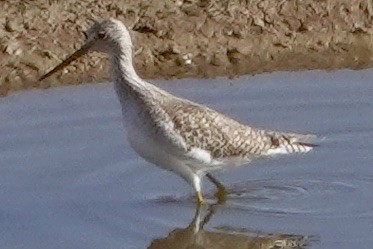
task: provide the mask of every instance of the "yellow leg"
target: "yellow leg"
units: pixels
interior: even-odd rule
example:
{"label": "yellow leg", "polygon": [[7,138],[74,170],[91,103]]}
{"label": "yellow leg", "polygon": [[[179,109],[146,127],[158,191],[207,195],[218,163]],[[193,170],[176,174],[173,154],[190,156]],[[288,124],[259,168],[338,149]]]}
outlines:
{"label": "yellow leg", "polygon": [[227,193],[228,193],[226,189],[222,183],[221,183],[216,179],[209,173],[207,173],[206,176],[216,187],[217,189],[217,191],[215,195],[217,199],[218,204],[221,204],[225,202],[227,198]]}
{"label": "yellow leg", "polygon": [[222,188],[219,187],[215,195],[217,199],[217,203],[220,204],[222,204],[226,202],[227,198],[227,191],[224,187]]}
{"label": "yellow leg", "polygon": [[201,193],[202,192],[196,192],[196,195],[197,203],[200,205],[204,203],[203,197]]}

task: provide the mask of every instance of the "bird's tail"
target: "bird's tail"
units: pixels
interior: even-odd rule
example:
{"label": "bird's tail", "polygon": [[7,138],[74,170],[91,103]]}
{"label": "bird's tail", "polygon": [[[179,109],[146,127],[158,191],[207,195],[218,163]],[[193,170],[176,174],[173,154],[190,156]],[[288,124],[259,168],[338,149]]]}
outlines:
{"label": "bird's tail", "polygon": [[271,137],[272,146],[271,147],[268,151],[268,155],[279,154],[301,153],[305,153],[308,152],[319,145],[313,144],[312,145],[311,141],[315,140],[316,136],[314,135],[295,134],[287,133],[277,133],[277,132],[270,135]]}

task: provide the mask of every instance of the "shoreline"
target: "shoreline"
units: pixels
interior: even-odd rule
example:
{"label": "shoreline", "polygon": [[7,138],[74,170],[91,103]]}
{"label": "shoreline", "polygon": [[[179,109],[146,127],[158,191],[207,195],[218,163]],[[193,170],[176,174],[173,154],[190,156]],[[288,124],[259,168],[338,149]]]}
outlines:
{"label": "shoreline", "polygon": [[163,1],[129,0],[125,5],[120,1],[99,0],[84,2],[75,0],[61,1],[44,1],[38,0],[30,2],[7,0],[0,2],[0,36],[0,95],[5,96],[10,92],[35,88],[47,88],[62,85],[79,84],[85,82],[102,82],[108,80],[107,60],[104,55],[92,53],[76,62],[58,74],[42,82],[36,80],[78,48],[83,41],[82,31],[86,30],[96,18],[114,18],[122,20],[130,30],[134,45],[134,63],[139,76],[148,79],[162,79],[193,77],[215,77],[224,76],[233,77],[242,75],[278,71],[291,71],[315,69],[332,70],[345,68],[360,69],[373,67],[373,4],[370,0],[344,1],[334,0],[316,1],[308,0],[300,2],[293,0],[281,2],[273,0],[265,1]]}

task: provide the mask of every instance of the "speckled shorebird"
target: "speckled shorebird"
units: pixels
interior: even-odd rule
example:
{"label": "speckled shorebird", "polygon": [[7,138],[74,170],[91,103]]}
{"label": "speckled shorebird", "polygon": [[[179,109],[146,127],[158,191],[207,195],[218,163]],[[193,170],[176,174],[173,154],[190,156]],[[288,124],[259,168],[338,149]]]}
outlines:
{"label": "speckled shorebird", "polygon": [[211,175],[212,171],[231,168],[235,166],[247,163],[255,158],[280,154],[285,154],[310,151],[314,146],[308,143],[313,136],[269,131],[254,128],[240,123],[207,107],[173,95],[141,79],[136,73],[132,63],[132,44],[129,32],[123,23],[114,19],[96,22],[86,33],[86,42],[81,48],[40,79],[42,80],[66,66],[71,62],[89,51],[97,51],[109,54],[113,81],[115,89],[121,104],[125,127],[131,145],[136,152],[148,161],[162,168],[176,173],[194,187],[198,203],[204,202],[201,192],[201,178],[205,176],[218,187],[217,195],[220,202],[225,199],[226,193],[225,189],[221,183]]}

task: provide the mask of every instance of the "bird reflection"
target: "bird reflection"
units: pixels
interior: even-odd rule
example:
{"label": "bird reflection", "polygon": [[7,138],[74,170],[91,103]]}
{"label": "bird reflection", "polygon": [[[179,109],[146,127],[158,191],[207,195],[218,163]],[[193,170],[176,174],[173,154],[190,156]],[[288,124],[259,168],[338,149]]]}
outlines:
{"label": "bird reflection", "polygon": [[205,206],[200,206],[196,208],[195,216],[189,226],[185,228],[178,228],[174,230],[166,237],[153,240],[148,249],[205,249],[267,249],[300,249],[305,248],[309,240],[308,236],[283,234],[273,234],[258,232],[259,231],[252,232],[237,228],[227,227],[216,229],[210,229],[211,231],[204,230],[205,225],[209,222],[216,211],[217,205],[209,205]]}

